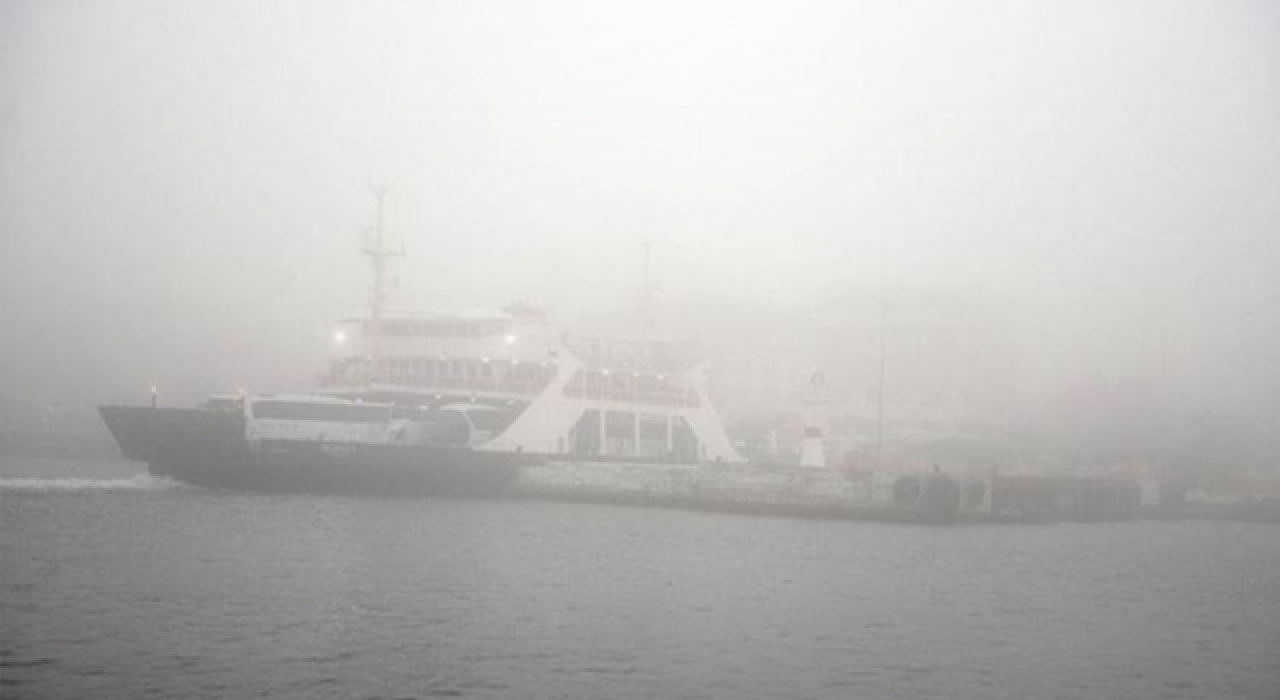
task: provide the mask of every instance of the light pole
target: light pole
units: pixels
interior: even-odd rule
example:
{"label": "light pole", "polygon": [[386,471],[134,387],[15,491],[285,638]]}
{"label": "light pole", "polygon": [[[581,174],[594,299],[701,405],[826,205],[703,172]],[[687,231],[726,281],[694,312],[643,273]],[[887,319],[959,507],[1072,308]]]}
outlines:
{"label": "light pole", "polygon": [[880,287],[879,350],[877,413],[876,460],[876,471],[882,471],[883,465],[884,419],[887,352],[887,302],[883,280]]}

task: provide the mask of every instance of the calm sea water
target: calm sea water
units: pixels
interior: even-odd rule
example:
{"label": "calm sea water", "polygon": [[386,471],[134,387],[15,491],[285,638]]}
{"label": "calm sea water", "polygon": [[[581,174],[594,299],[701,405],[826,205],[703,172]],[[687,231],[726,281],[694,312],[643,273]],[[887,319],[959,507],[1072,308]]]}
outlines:
{"label": "calm sea water", "polygon": [[438,696],[540,698],[1280,698],[1280,526],[1221,523],[1148,523],[940,529],[515,502],[467,502],[264,496],[200,490],[146,477],[129,465],[64,465],[6,460],[0,475],[0,695],[6,698],[271,697],[398,698]]}

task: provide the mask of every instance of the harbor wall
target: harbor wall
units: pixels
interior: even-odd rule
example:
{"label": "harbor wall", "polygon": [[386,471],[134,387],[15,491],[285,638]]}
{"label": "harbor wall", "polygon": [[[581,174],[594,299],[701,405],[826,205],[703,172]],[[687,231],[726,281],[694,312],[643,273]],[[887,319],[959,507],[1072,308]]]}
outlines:
{"label": "harbor wall", "polygon": [[554,461],[522,469],[512,486],[513,496],[577,502],[597,502],[686,509],[859,520],[941,524],[964,523],[1034,523],[1064,521],[1109,521],[1133,519],[1141,514],[1141,486],[1135,481],[1119,479],[1033,477],[1029,476],[953,476],[934,472],[912,473],[881,471],[844,472],[828,469],[770,469],[737,465],[684,465],[575,461]]}

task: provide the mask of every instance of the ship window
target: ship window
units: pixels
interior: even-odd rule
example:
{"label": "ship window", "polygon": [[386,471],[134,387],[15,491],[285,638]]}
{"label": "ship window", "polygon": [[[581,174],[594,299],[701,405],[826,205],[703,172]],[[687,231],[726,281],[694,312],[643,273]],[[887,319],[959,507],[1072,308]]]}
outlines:
{"label": "ship window", "polygon": [[456,412],[440,410],[427,413],[422,417],[424,434],[428,443],[460,446],[468,443],[470,432],[470,427],[465,417]]}
{"label": "ship window", "polygon": [[587,385],[590,390],[599,390],[605,388],[607,385],[607,378],[599,372],[593,371],[587,374]]}
{"label": "ship window", "polygon": [[271,400],[254,402],[251,411],[253,417],[258,419],[360,423],[384,423],[389,417],[389,407],[380,405],[340,404],[280,401]]}
{"label": "ship window", "polygon": [[649,415],[644,415],[640,416],[639,431],[641,440],[648,440],[661,441],[665,444],[667,436],[667,420],[665,416]]}
{"label": "ship window", "polygon": [[512,415],[505,411],[487,410],[474,410],[467,412],[467,416],[473,426],[479,430],[496,431],[505,429],[510,423],[513,417]]}
{"label": "ship window", "polygon": [[639,439],[637,446],[637,454],[648,457],[665,457],[669,454],[668,435],[668,421],[665,415],[639,415],[638,433]]}
{"label": "ship window", "polygon": [[585,455],[598,454],[601,448],[600,439],[600,412],[592,410],[583,413],[570,433],[571,450],[574,454]]}
{"label": "ship window", "polygon": [[635,414],[628,412],[620,412],[608,411],[606,421],[606,436],[610,438],[630,439],[634,436],[635,424]]}
{"label": "ship window", "polygon": [[231,398],[223,397],[212,397],[202,406],[207,409],[220,411],[237,413],[241,411],[243,406],[243,400],[238,397]]}
{"label": "ship window", "polygon": [[427,420],[428,410],[422,407],[414,406],[394,406],[391,412],[394,419],[401,420],[422,421]]}
{"label": "ship window", "polygon": [[691,427],[683,416],[678,416],[673,419],[672,432],[672,438],[675,454],[681,460],[687,462],[695,462],[699,460],[700,447],[698,439]]}
{"label": "ship window", "polygon": [[605,454],[620,455],[628,456],[636,454],[635,436],[636,422],[636,414],[627,412],[611,412],[606,412],[606,422],[605,427],[606,439]]}

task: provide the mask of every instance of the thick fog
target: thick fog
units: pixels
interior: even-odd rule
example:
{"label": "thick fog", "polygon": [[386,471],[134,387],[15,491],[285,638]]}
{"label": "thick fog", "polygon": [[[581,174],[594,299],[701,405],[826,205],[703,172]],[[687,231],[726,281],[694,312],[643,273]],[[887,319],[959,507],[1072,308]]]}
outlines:
{"label": "thick fog", "polygon": [[216,390],[305,388],[323,368],[331,323],[367,305],[369,279],[358,236],[373,221],[372,183],[388,185],[387,232],[407,249],[392,304],[417,309],[497,308],[518,299],[569,317],[633,307],[642,287],[643,247],[651,246],[654,295],[666,311],[725,308],[840,317],[849,298],[976,298],[1015,337],[1019,360],[1009,379],[1027,405],[1078,381],[1100,378],[1150,387],[1157,399],[1237,421],[1258,441],[1280,426],[1280,8],[1274,2],[540,3],[5,1],[0,2],[0,385],[3,396],[55,401],[141,401],[152,382],[186,401]]}

